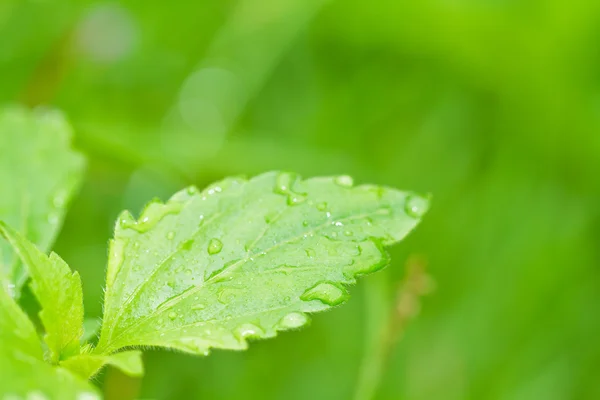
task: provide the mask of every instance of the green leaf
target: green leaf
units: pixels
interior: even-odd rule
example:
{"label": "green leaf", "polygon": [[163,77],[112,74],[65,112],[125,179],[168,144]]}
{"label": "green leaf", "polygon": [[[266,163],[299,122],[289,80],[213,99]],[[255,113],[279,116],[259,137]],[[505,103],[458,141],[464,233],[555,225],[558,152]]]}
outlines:
{"label": "green leaf", "polygon": [[35,358],[43,359],[43,354],[35,328],[27,316],[9,295],[5,288],[0,287],[0,352],[4,353],[10,351]]}
{"label": "green leaf", "polygon": [[0,398],[7,399],[35,398],[64,399],[82,399],[91,400],[100,398],[95,388],[87,382],[76,377],[63,368],[52,367],[43,360],[42,348],[32,324],[23,312],[6,291],[5,288],[0,287]]}
{"label": "green leaf", "polygon": [[[0,163],[0,219],[11,225],[43,251],[47,252],[60,228],[70,199],[81,178],[85,162],[83,157],[71,149],[71,129],[60,112],[49,110],[41,110],[29,111],[18,106],[0,110],[0,147],[2,153]],[[24,269],[6,243],[1,242],[0,247],[0,275],[4,276],[0,284],[8,288],[13,297],[18,297],[21,288],[27,277]]]}
{"label": "green leaf", "polygon": [[377,271],[389,262],[383,247],[399,241],[416,226],[428,206],[428,200],[413,193],[369,185],[353,187],[352,178],[345,176],[300,180],[295,174],[274,172],[258,176],[248,181],[241,179],[227,179],[208,188],[200,193],[193,187],[175,194],[166,204],[149,203],[137,221],[126,211],[117,220],[114,238],[111,242],[107,278],[104,321],[96,353],[107,354],[128,346],[159,346],[205,355],[210,348],[246,349],[248,338],[266,338],[275,336],[278,331],[297,328],[309,321],[305,313],[321,311],[344,302],[348,296],[345,286],[354,283],[357,276]]}
{"label": "green leaf", "polygon": [[78,273],[73,273],[65,262],[56,253],[51,253],[49,257],[44,254],[20,234],[4,223],[0,221],[0,232],[7,240],[26,266],[32,278],[31,285],[32,291],[38,300],[41,306],[40,318],[46,331],[44,338],[49,350],[49,360],[55,364],[60,360],[78,354],[80,349],[80,338],[83,333],[83,303],[81,283]]}
{"label": "green leaf", "polygon": [[61,366],[68,369],[84,379],[88,379],[97,374],[102,367],[108,364],[120,369],[126,374],[135,377],[143,376],[144,372],[142,360],[142,353],[138,350],[132,350],[109,355],[87,354],[82,354],[61,362]]}

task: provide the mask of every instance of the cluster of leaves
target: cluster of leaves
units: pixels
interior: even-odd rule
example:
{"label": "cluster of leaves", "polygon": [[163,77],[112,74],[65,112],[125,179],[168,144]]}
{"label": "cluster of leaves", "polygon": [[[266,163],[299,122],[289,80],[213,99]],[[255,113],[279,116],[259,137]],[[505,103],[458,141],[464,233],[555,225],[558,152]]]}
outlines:
{"label": "cluster of leaves", "polygon": [[[84,332],[83,296],[80,277],[56,254],[45,255],[59,229],[63,214],[82,174],[84,159],[70,148],[70,130],[63,117],[55,111],[29,111],[13,107],[0,113],[0,145],[11,152],[3,152],[0,168],[3,203],[0,208],[0,232],[6,241],[1,244],[0,335],[0,394],[26,397],[38,393],[47,397],[92,399],[101,396],[87,380],[108,363],[135,377],[143,374],[141,351],[131,349],[152,346],[205,355],[213,348],[245,350],[249,338],[269,338],[284,330],[297,329],[310,321],[306,313],[319,312],[343,303],[348,297],[346,285],[353,284],[358,276],[379,270],[389,262],[384,247],[398,242],[416,226],[428,206],[428,200],[416,194],[372,185],[354,186],[350,176],[303,179],[290,172],[269,172],[250,179],[228,178],[201,191],[192,186],[176,194],[164,204],[157,200],[148,204],[137,219],[125,210],[118,218],[109,249],[103,319],[99,338]],[[22,286],[29,277],[31,291],[39,303],[43,337],[41,341],[34,325],[17,303]]]}

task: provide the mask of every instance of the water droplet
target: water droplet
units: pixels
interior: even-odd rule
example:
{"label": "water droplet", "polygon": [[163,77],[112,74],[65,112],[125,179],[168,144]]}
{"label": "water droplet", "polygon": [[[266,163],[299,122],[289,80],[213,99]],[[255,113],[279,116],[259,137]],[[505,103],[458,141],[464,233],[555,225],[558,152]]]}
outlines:
{"label": "water droplet", "polygon": [[174,239],[175,235],[175,232],[171,231],[169,231],[166,236],[168,240],[170,240]]}
{"label": "water droplet", "polygon": [[67,199],[67,192],[65,191],[60,191],[53,197],[52,201],[52,205],[56,208],[62,208],[66,205]]}
{"label": "water droplet", "polygon": [[308,257],[312,258],[316,256],[316,252],[315,250],[311,248],[306,248],[305,251]]}
{"label": "water droplet", "polygon": [[423,216],[427,211],[429,206],[429,202],[426,198],[416,195],[409,195],[406,200],[404,209],[406,213],[410,216],[414,218],[419,218]]}
{"label": "water droplet", "polygon": [[342,175],[335,178],[334,181],[337,185],[344,187],[352,187],[354,183],[353,178],[347,175]]}
{"label": "water droplet", "polygon": [[296,174],[287,172],[283,172],[278,174],[275,185],[274,192],[280,194],[286,195],[290,193],[293,182],[296,180]]}
{"label": "water droplet", "polygon": [[186,241],[181,245],[182,250],[187,250],[187,251],[191,250],[193,245],[194,241],[195,240],[191,239]]}
{"label": "water droplet", "polygon": [[220,240],[216,238],[212,238],[210,241],[207,249],[209,254],[212,255],[219,253],[222,250],[223,244]]}
{"label": "water droplet", "polygon": [[353,236],[353,232],[349,230],[345,230],[344,233],[345,236]]}
{"label": "water droplet", "polygon": [[138,249],[140,245],[141,244],[137,241],[133,242],[133,247],[134,249]]}
{"label": "water droplet", "polygon": [[293,312],[284,316],[279,322],[279,326],[285,329],[291,329],[298,328],[304,325],[308,322],[308,318],[305,314],[297,312]]}
{"label": "water droplet", "polygon": [[54,213],[49,213],[47,219],[48,223],[53,224],[53,225],[58,223],[59,222],[59,218],[58,214]]}
{"label": "water droplet", "polygon": [[193,195],[197,193],[198,189],[194,186],[190,186],[187,188],[187,192],[189,195]]}
{"label": "water droplet", "polygon": [[278,217],[279,213],[278,211],[273,211],[268,213],[267,213],[264,218],[266,223],[270,223],[272,222]]}
{"label": "water droplet", "polygon": [[175,284],[175,280],[174,279],[170,279],[167,283],[168,286],[172,288],[174,288]]}
{"label": "water droplet", "polygon": [[177,318],[177,313],[173,311],[171,311],[170,313],[169,311],[168,317],[169,319],[173,320]]}
{"label": "water droplet", "polygon": [[235,297],[237,291],[234,289],[230,289],[226,288],[219,291],[217,299],[220,303],[228,305]]}
{"label": "water droplet", "polygon": [[185,270],[185,274],[187,275],[191,275],[192,274],[192,270],[188,268],[188,269]]}
{"label": "water droplet", "polygon": [[316,205],[317,210],[321,211],[325,211],[327,208],[327,203],[325,202],[321,202]]}
{"label": "water droplet", "polygon": [[304,220],[302,223],[303,226],[305,227],[309,226],[309,222],[308,220]]}
{"label": "water droplet", "polygon": [[300,204],[306,201],[307,197],[304,195],[296,193],[293,193],[288,196],[287,200],[287,204],[291,206]]}
{"label": "water droplet", "polygon": [[333,225],[336,226],[340,227],[343,226],[343,223],[339,221],[335,222],[332,222]]}
{"label": "water droplet", "polygon": [[243,339],[249,337],[256,337],[264,335],[264,331],[256,325],[249,323],[245,323],[236,328],[235,334],[238,339]]}
{"label": "water droplet", "polygon": [[306,291],[302,294],[301,299],[305,301],[318,300],[328,305],[333,306],[343,303],[348,297],[347,291],[340,285],[330,282],[321,282]]}
{"label": "water droplet", "polygon": [[14,284],[9,284],[7,285],[7,289],[9,296],[10,296],[14,298],[16,294],[16,285]]}
{"label": "water droplet", "polygon": [[207,307],[205,305],[201,303],[196,303],[198,304],[194,304],[191,308],[193,310],[200,311],[198,310],[203,310]]}

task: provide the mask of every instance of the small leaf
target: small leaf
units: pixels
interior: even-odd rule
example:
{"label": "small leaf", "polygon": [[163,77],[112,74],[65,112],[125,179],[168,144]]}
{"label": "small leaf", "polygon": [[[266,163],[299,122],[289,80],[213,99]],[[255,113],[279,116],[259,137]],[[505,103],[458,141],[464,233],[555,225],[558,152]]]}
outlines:
{"label": "small leaf", "polygon": [[98,373],[103,366],[107,365],[111,365],[121,370],[126,374],[135,377],[141,377],[144,373],[141,350],[132,350],[108,355],[86,354],[78,355],[61,362],[61,366],[63,366],[82,378],[89,379]]}
{"label": "small leaf", "polygon": [[[18,106],[0,110],[0,194],[0,219],[11,225],[44,252],[48,251],[60,229],[64,215],[73,193],[80,182],[85,162],[83,157],[72,150],[70,144],[72,132],[64,117],[58,111],[44,110],[29,111]],[[18,297],[22,286],[27,277],[25,270],[7,244],[0,241],[0,275],[4,276],[0,284],[10,289],[9,293],[14,297]]]}
{"label": "small leaf", "polygon": [[39,340],[34,326],[27,316],[10,296],[7,292],[5,288],[0,287],[0,351],[14,351],[34,358],[43,359],[43,355]]}
{"label": "small leaf", "polygon": [[44,254],[30,242],[17,232],[4,223],[0,221],[0,234],[5,237],[26,266],[32,278],[31,287],[33,293],[41,305],[40,317],[46,332],[44,339],[50,351],[49,358],[52,363],[56,364],[60,360],[78,354],[80,349],[80,338],[83,333],[83,304],[81,282],[78,274],[72,272],[66,263],[55,253],[51,253],[49,257]]}
{"label": "small leaf", "polygon": [[70,399],[81,399],[92,400],[101,398],[95,388],[87,382],[76,377],[65,369],[54,367],[44,361],[41,346],[32,323],[9,295],[4,288],[0,287],[0,399],[31,399],[35,398]]}
{"label": "small leaf", "polygon": [[321,311],[342,303],[348,298],[346,285],[354,283],[357,276],[373,272],[385,266],[389,260],[383,248],[399,241],[416,226],[428,205],[428,200],[413,193],[369,185],[354,187],[350,177],[301,179],[291,173],[267,173],[249,180],[227,179],[199,193],[194,187],[177,193],[165,204],[150,202],[137,221],[125,211],[116,223],[115,236],[110,245],[104,321],[96,353],[107,354],[129,346],[159,346],[205,355],[211,348],[246,349],[248,338],[266,338],[275,336],[278,331],[297,328],[308,322],[307,313]]}

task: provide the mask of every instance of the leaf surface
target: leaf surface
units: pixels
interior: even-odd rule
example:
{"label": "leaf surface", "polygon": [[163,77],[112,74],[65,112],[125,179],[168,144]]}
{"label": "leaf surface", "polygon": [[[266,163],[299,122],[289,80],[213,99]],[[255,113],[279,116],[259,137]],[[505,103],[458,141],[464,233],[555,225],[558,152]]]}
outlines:
{"label": "leaf surface", "polygon": [[33,325],[24,313],[9,295],[5,288],[0,287],[0,398],[9,399],[16,398],[20,399],[33,398],[94,400],[100,398],[95,388],[87,382],[76,377],[68,371],[62,368],[52,366],[44,361],[42,349]]}
{"label": "leaf surface", "polygon": [[80,278],[77,272],[72,272],[69,267],[55,252],[47,256],[20,234],[4,223],[0,221],[0,234],[5,237],[27,268],[32,279],[30,286],[41,307],[40,317],[46,332],[44,338],[49,350],[49,360],[55,364],[62,359],[78,354],[80,349],[80,339],[83,334],[83,298]]}
{"label": "leaf surface", "polygon": [[[85,162],[83,157],[71,149],[71,128],[59,111],[41,110],[30,111],[19,107],[11,107],[0,110],[0,209],[0,219],[11,225],[44,252],[49,250],[61,226],[70,199],[81,178]],[[25,270],[6,242],[0,244],[0,275],[4,276],[2,284],[9,289],[12,296],[18,297],[22,286],[27,277]]]}
{"label": "leaf surface", "polygon": [[248,338],[266,338],[275,336],[278,331],[297,328],[307,323],[307,313],[321,311],[344,302],[348,297],[346,285],[355,283],[355,277],[381,269],[389,262],[384,248],[399,241],[417,225],[428,206],[428,200],[416,194],[373,185],[353,186],[352,178],[345,176],[302,180],[294,174],[271,172],[249,180],[230,178],[199,192],[193,187],[175,194],[166,204],[151,202],[136,221],[127,211],[120,215],[110,247],[103,324],[96,353],[106,354],[129,346],[160,346],[198,354],[207,354],[210,348],[246,349]]}
{"label": "leaf surface", "polygon": [[99,372],[102,367],[106,365],[111,365],[118,368],[126,374],[135,377],[143,376],[144,372],[142,357],[142,352],[138,350],[130,350],[109,355],[87,354],[83,354],[72,357],[62,362],[61,365],[84,379],[89,379]]}

